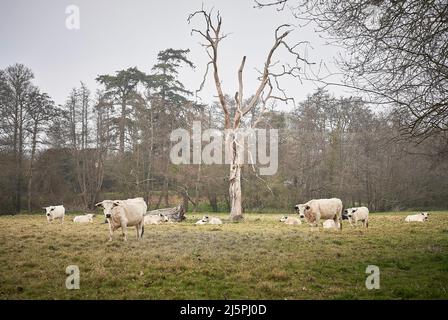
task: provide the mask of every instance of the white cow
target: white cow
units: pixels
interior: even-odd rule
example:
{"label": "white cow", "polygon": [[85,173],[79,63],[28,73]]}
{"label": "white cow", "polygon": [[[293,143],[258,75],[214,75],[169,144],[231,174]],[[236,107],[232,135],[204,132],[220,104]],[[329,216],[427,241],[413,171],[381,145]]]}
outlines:
{"label": "white cow", "polygon": [[424,222],[428,220],[429,213],[425,212],[420,212],[422,213],[412,215],[408,215],[405,219],[406,222]]}
{"label": "white cow", "polygon": [[75,216],[73,220],[74,223],[92,223],[94,215],[92,214],[87,214],[83,215]]}
{"label": "white cow", "polygon": [[46,210],[46,214],[47,220],[49,223],[51,222],[55,219],[59,219],[61,220],[61,224],[63,223],[65,214],[65,209],[63,205],[58,205],[56,206],[52,206],[44,207],[42,208]]}
{"label": "white cow", "polygon": [[208,223],[206,222],[202,219],[199,220],[194,224],[199,225],[203,225]]}
{"label": "white cow", "polygon": [[323,228],[326,229],[335,229],[339,228],[339,222],[335,223],[335,221],[331,219],[328,219],[323,222]]}
{"label": "white cow", "polygon": [[339,228],[342,229],[342,201],[337,198],[333,198],[329,199],[315,199],[311,200],[306,203],[302,204],[298,204],[294,207],[298,212],[301,219],[305,218],[311,225],[319,226],[321,219],[327,220],[328,219],[332,219],[336,224],[339,223]]}
{"label": "white cow", "polygon": [[285,224],[292,225],[298,225],[302,224],[301,220],[297,218],[292,217],[282,216],[282,219],[281,217],[280,222],[284,222]]}
{"label": "white cow", "polygon": [[344,214],[346,214],[349,222],[351,226],[357,226],[358,221],[361,221],[364,227],[368,228],[369,218],[369,209],[366,207],[356,207],[352,208],[349,208],[345,210],[344,209]]}
{"label": "white cow", "polygon": [[144,216],[144,224],[158,224],[169,221],[168,217],[160,213],[158,214],[148,214]]}
{"label": "white cow", "polygon": [[221,219],[217,218],[218,217],[214,217],[203,216],[203,218],[195,223],[200,225],[203,224],[211,224],[218,225],[222,224],[222,223]]}
{"label": "white cow", "polygon": [[142,214],[143,215],[145,215],[147,210],[147,205],[143,198],[139,197],[140,198],[135,198],[123,200],[104,200],[94,205],[103,209],[103,212],[107,219],[108,214],[109,216],[114,205],[114,202],[120,203],[128,203],[133,205],[133,207],[138,207],[138,212]]}
{"label": "white cow", "polygon": [[98,207],[102,207],[104,210],[104,214],[109,224],[109,241],[112,241],[113,232],[121,227],[123,232],[124,241],[127,241],[126,230],[128,226],[135,226],[137,230],[137,239],[142,238],[144,231],[144,216],[147,210],[147,206],[143,198],[133,198],[135,199],[119,200],[105,200],[95,205]]}

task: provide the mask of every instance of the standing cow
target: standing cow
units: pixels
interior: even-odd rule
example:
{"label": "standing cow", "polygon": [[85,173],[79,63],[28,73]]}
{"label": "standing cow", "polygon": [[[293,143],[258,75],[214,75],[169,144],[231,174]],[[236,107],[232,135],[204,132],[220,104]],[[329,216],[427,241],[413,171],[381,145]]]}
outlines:
{"label": "standing cow", "polygon": [[59,205],[57,206],[52,206],[44,207],[42,208],[46,210],[46,215],[48,223],[52,222],[55,219],[60,219],[61,221],[61,225],[64,221],[65,211],[65,209],[63,205]]}
{"label": "standing cow", "polygon": [[305,218],[311,225],[319,226],[321,218],[322,220],[332,219],[339,228],[342,229],[342,201],[337,198],[333,198],[329,199],[315,199],[311,200],[306,203],[302,204],[297,204],[294,209],[297,211],[301,219]]}
{"label": "standing cow", "polygon": [[356,207],[354,208],[349,208],[345,210],[344,209],[344,214],[346,214],[349,222],[351,226],[357,226],[359,220],[360,221],[361,221],[364,227],[368,228],[369,222],[369,209],[366,207]]}
{"label": "standing cow", "polygon": [[139,239],[143,236],[144,230],[144,216],[147,210],[147,205],[143,198],[133,198],[135,199],[119,200],[105,200],[95,205],[95,206],[103,208],[105,217],[109,224],[109,241],[112,241],[113,232],[121,227],[122,230],[124,241],[127,241],[126,230],[128,226],[135,226],[137,231],[137,239]]}

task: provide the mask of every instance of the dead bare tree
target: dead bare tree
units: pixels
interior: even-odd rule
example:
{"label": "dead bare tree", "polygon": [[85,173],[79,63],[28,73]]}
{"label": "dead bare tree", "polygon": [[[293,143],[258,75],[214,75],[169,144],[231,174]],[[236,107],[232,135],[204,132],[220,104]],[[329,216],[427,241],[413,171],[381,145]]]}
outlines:
{"label": "dead bare tree", "polygon": [[[309,63],[297,51],[301,45],[306,45],[306,42],[300,42],[290,46],[285,40],[292,30],[282,31],[291,26],[284,24],[275,29],[274,42],[267,54],[263,68],[258,79],[260,84],[250,99],[244,101],[244,90],[243,73],[246,61],[246,56],[243,57],[237,73],[238,79],[238,90],[235,94],[236,109],[232,120],[221,82],[218,63],[218,55],[220,42],[228,36],[222,32],[222,18],[218,10],[214,20],[212,10],[208,12],[202,9],[193,13],[188,18],[189,23],[196,17],[200,15],[205,23],[205,28],[201,30],[193,28],[191,33],[200,35],[204,41],[203,45],[206,49],[209,60],[199,91],[203,88],[210,66],[213,70],[213,77],[220,104],[224,114],[225,142],[225,148],[230,157],[229,187],[230,205],[230,216],[233,221],[242,220],[242,201],[241,178],[244,156],[242,146],[238,143],[237,131],[240,127],[243,119],[257,104],[262,103],[262,110],[266,109],[267,104],[274,100],[280,100],[287,103],[290,99],[280,85],[279,79],[285,76],[300,77],[301,68],[298,63]],[[273,56],[281,47],[294,57],[294,65],[284,63],[276,73],[273,68],[279,63],[272,60]],[[280,95],[274,94],[274,88]]]}

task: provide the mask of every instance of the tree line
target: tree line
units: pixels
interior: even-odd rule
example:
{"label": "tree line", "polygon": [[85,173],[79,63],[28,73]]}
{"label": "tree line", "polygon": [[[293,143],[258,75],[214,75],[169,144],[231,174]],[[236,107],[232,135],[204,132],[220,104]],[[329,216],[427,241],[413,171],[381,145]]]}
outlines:
{"label": "tree line", "polygon": [[[0,71],[0,122],[0,180],[2,213],[13,213],[23,211],[39,211],[41,207],[50,204],[63,204],[70,210],[93,210],[96,202],[106,198],[144,197],[151,208],[174,206],[181,202],[192,210],[230,211],[228,165],[172,165],[168,156],[173,143],[169,139],[170,132],[177,128],[191,128],[193,121],[200,120],[203,128],[224,129],[225,114],[218,101],[209,105],[196,102],[192,94],[177,78],[181,67],[195,67],[188,59],[188,50],[167,49],[159,53],[157,62],[147,75],[135,67],[96,77],[101,87],[94,95],[83,82],[70,91],[64,104],[56,105],[49,95],[43,92],[33,84],[34,73],[21,63],[10,66]],[[262,212],[273,210],[291,210],[295,204],[313,198],[338,196],[348,205],[366,205],[375,211],[426,208],[446,208],[448,204],[448,174],[446,132],[440,132],[418,142],[403,138],[402,129],[407,124],[399,108],[378,110],[359,97],[335,97],[321,87],[289,111],[280,111],[275,107],[260,114],[261,104],[250,113],[246,123],[257,121],[257,127],[279,129],[279,167],[276,175],[260,177],[249,165],[242,173],[242,210]],[[234,99],[229,95],[223,95],[232,117],[238,109]]]}

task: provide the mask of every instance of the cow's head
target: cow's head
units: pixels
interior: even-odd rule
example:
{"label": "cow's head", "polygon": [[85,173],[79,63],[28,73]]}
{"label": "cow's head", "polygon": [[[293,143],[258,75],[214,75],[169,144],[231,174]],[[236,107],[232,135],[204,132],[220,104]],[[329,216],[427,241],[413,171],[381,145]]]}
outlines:
{"label": "cow's head", "polygon": [[306,204],[297,204],[295,207],[295,209],[299,215],[300,218],[303,219],[305,218],[305,215],[306,211],[310,209],[310,206]]}
{"label": "cow's head", "polygon": [[49,207],[44,207],[42,208],[46,210],[46,215],[49,219],[50,218],[53,216],[53,212],[55,209],[55,207],[53,206],[47,206]]}
{"label": "cow's head", "polygon": [[209,217],[207,216],[203,216],[202,221],[205,223],[209,222]]}
{"label": "cow's head", "polygon": [[286,221],[288,217],[284,215],[284,216],[281,217],[280,222],[285,222]]}
{"label": "cow's head", "polygon": [[112,214],[112,208],[118,205],[116,201],[110,200],[103,200],[103,201],[96,204],[95,205],[95,206],[103,209],[103,212],[106,218],[111,218]]}
{"label": "cow's head", "polygon": [[353,215],[357,210],[357,208],[351,208],[346,210],[348,211],[347,216],[347,217],[351,219],[353,216]]}
{"label": "cow's head", "polygon": [[429,213],[425,212],[424,212],[419,213],[424,217],[424,220],[427,220],[428,218]]}
{"label": "cow's head", "polygon": [[163,222],[168,222],[169,220],[167,216],[161,213],[159,213],[159,215]]}

